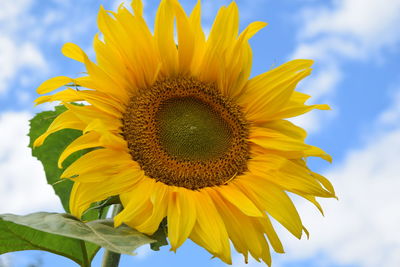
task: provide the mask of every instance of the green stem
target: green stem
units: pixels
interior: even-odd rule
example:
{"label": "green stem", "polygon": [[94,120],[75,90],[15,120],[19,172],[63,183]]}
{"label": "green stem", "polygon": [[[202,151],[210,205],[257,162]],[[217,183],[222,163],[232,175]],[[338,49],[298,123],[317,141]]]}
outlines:
{"label": "green stem", "polygon": [[[113,252],[108,250],[106,250],[103,256],[102,267],[118,267],[121,255],[118,253]],[[118,204],[117,204],[113,206],[112,218],[116,216],[122,209],[122,205]]]}
{"label": "green stem", "polygon": [[86,246],[85,241],[81,240],[80,243],[81,244],[81,248],[83,255],[83,262],[81,266],[84,267],[90,267],[91,265],[91,264],[88,258]]}
{"label": "green stem", "polygon": [[103,256],[102,267],[116,267],[119,265],[120,257],[121,255],[117,253],[106,250]]}

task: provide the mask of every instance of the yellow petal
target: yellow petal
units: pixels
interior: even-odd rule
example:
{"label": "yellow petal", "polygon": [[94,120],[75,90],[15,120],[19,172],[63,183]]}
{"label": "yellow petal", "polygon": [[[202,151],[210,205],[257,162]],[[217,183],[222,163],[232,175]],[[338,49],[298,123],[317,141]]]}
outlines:
{"label": "yellow petal", "polygon": [[314,109],[325,110],[330,110],[330,109],[329,105],[324,104],[320,104],[308,105],[300,104],[297,102],[293,102],[289,101],[289,103],[281,110],[275,114],[271,115],[270,119],[272,120],[288,118],[295,117],[301,115],[310,111]]}
{"label": "yellow petal", "polygon": [[260,30],[268,24],[261,22],[253,22],[242,32],[235,43],[230,50],[227,51],[225,64],[226,69],[222,79],[226,80],[219,83],[223,91],[224,95],[228,95],[232,98],[235,98],[242,93],[245,85],[250,77],[252,64],[252,53],[251,48],[248,42],[250,38],[256,34]]}
{"label": "yellow petal", "polygon": [[201,19],[201,0],[198,0],[189,18],[190,22],[192,26],[193,32],[195,38],[195,42],[192,61],[191,68],[191,73],[193,74],[197,74],[200,66],[203,59],[204,54],[206,45],[205,35],[202,28]]}
{"label": "yellow petal", "polygon": [[78,95],[82,97],[86,101],[91,104],[95,107],[102,111],[107,113],[110,115],[114,116],[116,118],[121,118],[122,114],[125,110],[123,103],[119,102],[111,97],[104,94],[96,91],[86,90],[80,90],[82,91],[78,91]]}
{"label": "yellow petal", "polygon": [[240,211],[249,216],[259,217],[263,217],[264,215],[241,190],[237,187],[236,186],[234,182],[232,182],[227,185],[220,186],[215,189],[217,192],[221,194],[224,198],[230,202],[240,210]]}
{"label": "yellow petal", "polygon": [[[314,146],[309,145],[304,143],[304,139],[303,137],[305,133],[304,131],[300,131],[296,128],[291,128],[291,131],[283,129],[281,123],[280,127],[282,128],[276,130],[274,129],[268,128],[269,123],[263,124],[268,127],[253,127],[251,129],[249,140],[252,143],[261,147],[267,151],[265,152],[276,154],[285,157],[289,159],[295,159],[312,156],[319,157],[331,162],[331,157],[326,152],[319,148]],[[296,135],[293,138],[288,135]],[[290,125],[285,125],[290,127]]]}
{"label": "yellow petal", "polygon": [[196,220],[196,208],[195,203],[196,199],[192,196],[192,192],[183,188],[178,188],[175,192],[171,192],[170,194],[168,206],[168,237],[170,241],[171,246],[171,250],[176,251],[176,249],[182,245],[184,241],[188,238],[195,224]]}
{"label": "yellow petal", "polygon": [[62,169],[62,164],[67,157],[71,155],[71,154],[80,150],[101,146],[100,142],[99,141],[100,136],[98,133],[94,132],[90,132],[81,136],[76,139],[70,144],[64,150],[60,156],[58,162],[58,167]]}
{"label": "yellow petal", "polygon": [[[271,244],[276,252],[283,253],[283,248],[281,243],[270,221],[268,216],[258,217],[252,217],[244,216],[244,214],[239,212],[234,206],[228,203],[224,203],[232,213],[233,215],[240,223],[237,223],[236,227],[245,228],[246,232],[238,230],[244,235],[244,239],[247,244],[246,246],[249,248],[251,254],[256,260],[261,259],[270,266],[271,263],[271,258],[269,248],[265,238],[264,237],[264,233],[266,233]],[[248,196],[254,204],[262,210],[265,210],[262,203],[258,199],[253,192],[249,191],[251,188],[246,187],[245,183],[240,183],[240,182],[236,184],[245,192],[247,192]],[[222,210],[223,204],[220,200],[218,204],[222,211],[220,212],[224,213],[223,208]],[[228,221],[232,221],[232,218],[224,218],[225,224]]]}
{"label": "yellow petal", "polygon": [[63,103],[68,109],[71,112],[83,122],[87,125],[94,121],[93,120],[97,119],[102,121],[107,130],[119,132],[121,127],[122,127],[122,123],[120,119],[117,119],[109,114],[105,113],[93,106],[82,106],[74,105],[66,103]]}
{"label": "yellow petal", "polygon": [[131,3],[131,5],[135,15],[138,16],[142,16],[143,14],[143,4],[141,0],[133,0]]}
{"label": "yellow petal", "polygon": [[[116,22],[107,16],[108,20],[106,23],[111,23],[112,27],[112,32],[108,29],[108,37],[116,48],[119,48],[123,62],[123,66],[126,71],[128,76],[124,77],[130,81],[130,89],[136,90],[150,87],[155,81],[157,79],[161,64],[154,38],[142,16],[133,15],[125,8],[121,8],[115,16],[116,18]],[[124,46],[117,45],[123,42]],[[113,58],[109,56],[110,62]]]}
{"label": "yellow petal", "polygon": [[139,225],[136,226],[136,229],[141,232],[146,234],[151,235],[158,229],[161,221],[167,216],[168,196],[167,191],[168,193],[168,186],[162,183],[156,183],[153,191],[150,197],[150,201],[153,207],[151,216],[150,216]]}
{"label": "yellow petal", "polygon": [[302,197],[306,199],[316,206],[316,207],[320,212],[322,215],[323,216],[324,216],[324,212],[321,205],[318,202],[314,196],[310,195],[302,194],[298,194]]}
{"label": "yellow petal", "polygon": [[325,197],[335,197],[334,192],[333,193],[325,189],[321,184],[318,178],[313,175],[309,169],[305,166],[298,164],[294,161],[286,160],[280,173],[280,179],[279,179],[282,184],[286,184],[288,190],[295,192],[299,192],[316,196]]}
{"label": "yellow petal", "polygon": [[48,93],[65,85],[70,83],[74,83],[74,80],[68,77],[64,76],[58,76],[47,80],[40,85],[37,89],[37,93],[40,94],[44,94]]}
{"label": "yellow petal", "polygon": [[263,218],[258,219],[263,228],[263,230],[267,235],[269,241],[276,252],[280,253],[284,253],[284,250],[281,242],[268,216],[266,216]]}
{"label": "yellow petal", "polygon": [[196,206],[197,221],[189,237],[196,243],[208,250],[209,252],[218,257],[226,263],[231,264],[230,245],[229,247],[228,235],[226,231],[225,226],[220,216],[215,207],[215,205],[210,198],[207,189],[194,194]]}
{"label": "yellow petal", "polygon": [[[310,148],[310,146],[306,144],[301,140],[294,139],[287,136],[278,131],[275,131],[271,129],[263,127],[252,127],[250,135],[249,141],[262,147],[268,149],[274,150],[293,151],[298,151],[302,152]],[[301,157],[303,153],[301,153],[300,156]]]}
{"label": "yellow petal", "polygon": [[231,47],[235,37],[238,35],[233,36],[235,31],[235,25],[234,21],[228,21],[229,16],[230,14],[224,6],[219,11],[217,16],[212,27],[210,34],[207,41],[202,63],[198,65],[198,69],[194,73],[201,78],[200,79],[208,82],[212,82],[219,81],[219,77],[223,75],[219,72],[221,72],[223,66],[222,66],[226,51],[230,47]]}
{"label": "yellow petal", "polygon": [[154,35],[155,41],[158,48],[162,64],[161,72],[167,76],[176,75],[178,72],[178,53],[175,41],[174,40],[174,8],[171,0],[162,0],[159,6],[156,17]]}
{"label": "yellow petal", "polygon": [[121,118],[121,113],[125,110],[121,103],[116,101],[109,96],[99,92],[90,90],[81,90],[77,91],[71,88],[67,89],[59,92],[52,95],[41,96],[35,100],[36,105],[42,104],[46,102],[58,101],[69,102],[82,101],[86,101],[94,106],[107,113],[117,118]]}
{"label": "yellow petal", "polygon": [[192,61],[195,48],[195,42],[196,38],[194,30],[185,12],[181,6],[178,1],[174,1],[177,23],[178,41],[178,45],[179,67],[180,73],[187,74],[190,70],[191,63]]}
{"label": "yellow petal", "polygon": [[238,36],[239,18],[239,14],[237,4],[233,1],[227,8],[223,7],[220,9],[214,22],[207,42],[211,49],[211,45],[215,45],[219,48],[225,48],[229,47]]}
{"label": "yellow petal", "polygon": [[295,236],[300,239],[301,237],[303,228],[301,220],[297,211],[295,207],[290,199],[283,190],[273,184],[264,180],[254,176],[247,175],[243,177],[242,176],[240,182],[243,188],[247,188],[249,194],[253,194],[263,206],[266,211],[286,228],[290,232]]}
{"label": "yellow petal", "polygon": [[333,186],[329,180],[323,176],[317,173],[313,172],[311,172],[312,176],[320,182],[325,188],[326,189],[333,195],[335,195],[335,191]]}
{"label": "yellow petal", "polygon": [[[135,185],[130,191],[124,194],[121,194],[121,200],[124,207],[123,211],[118,214],[114,219],[114,224],[116,227],[124,223],[125,223],[133,228],[135,228],[139,225],[145,220],[152,215],[152,206],[150,201],[150,197],[152,193],[153,189],[155,185],[155,180],[150,178],[143,178],[140,182]],[[142,214],[146,214],[146,217],[140,216]]]}
{"label": "yellow petal", "polygon": [[51,134],[55,132],[59,131],[63,129],[72,129],[83,130],[86,125],[85,123],[80,120],[77,116],[71,112],[67,110],[56,117],[49,127],[46,131],[45,133],[44,133],[34,141],[33,146],[36,147],[41,146],[47,137]]}
{"label": "yellow petal", "polygon": [[105,43],[99,38],[99,34],[96,34],[93,41],[93,45],[96,55],[96,61],[99,67],[103,69],[109,76],[114,78],[124,88],[135,87],[131,85],[135,83],[135,75],[131,75],[127,66],[127,59],[124,58],[119,50],[111,44]]}
{"label": "yellow petal", "polygon": [[129,95],[126,88],[125,88],[114,78],[109,76],[102,68],[95,64],[84,54],[84,62],[88,73],[90,78],[95,85],[95,89],[101,92],[115,97],[122,102],[127,102],[129,99]]}
{"label": "yellow petal", "polygon": [[99,142],[98,140],[99,146],[103,146],[107,148],[110,148],[118,150],[126,150],[128,153],[127,143],[125,139],[118,133],[110,131],[109,127],[105,125],[102,121],[98,119],[94,119],[93,121],[89,123],[87,127],[83,130],[83,133],[92,132],[94,132],[99,135]]}
{"label": "yellow petal", "polygon": [[[251,243],[244,232],[240,230],[243,228],[242,218],[246,216],[241,212],[237,212],[238,216],[234,215],[231,207],[235,207],[233,205],[230,207],[226,204],[226,200],[225,200],[215,191],[210,191],[210,196],[213,200],[217,209],[223,220],[227,230],[229,236],[235,248],[238,252],[243,254],[246,264],[248,261],[248,251],[254,246],[259,245],[257,244]],[[247,230],[246,224],[244,226]]]}
{"label": "yellow petal", "polygon": [[195,76],[198,76],[202,81],[215,83],[217,81],[221,90],[224,82],[223,76],[225,75],[224,68],[228,65],[225,61],[227,51],[232,49],[238,36],[239,17],[238,10],[236,3],[232,2],[227,8],[223,7],[220,9],[214,22],[209,36],[207,42],[202,62],[194,72]]}
{"label": "yellow petal", "polygon": [[59,92],[52,95],[48,95],[39,97],[35,100],[36,105],[42,104],[46,102],[59,101],[71,102],[78,101],[84,101],[85,99],[81,96],[79,95],[77,91],[70,88],[67,89]]}
{"label": "yellow petal", "polygon": [[[128,183],[132,185],[139,182],[143,178],[144,174],[143,170],[141,170],[139,165],[134,163],[132,164],[121,164],[117,166],[109,166],[105,168],[94,168],[91,172],[87,172],[83,173],[78,176],[71,178],[74,182],[89,183],[101,183],[105,181],[105,180],[114,179],[113,177],[117,177],[122,181]],[[118,181],[117,179],[113,181]]]}
{"label": "yellow petal", "polygon": [[[320,182],[312,175],[310,170],[305,166],[298,164],[294,161],[277,156],[271,155],[266,155],[262,156],[257,156],[250,160],[249,159],[248,166],[249,170],[252,174],[262,178],[262,180],[266,180],[279,186],[290,192],[299,193],[324,197],[334,197],[334,194],[333,194],[321,186]],[[267,164],[271,164],[272,161],[274,166],[275,165],[278,171],[272,172],[265,167]]]}
{"label": "yellow petal", "polygon": [[252,38],[255,34],[266,26],[268,25],[268,24],[264,22],[256,21],[257,22],[253,22],[247,26],[247,28],[243,31],[239,37],[239,40],[247,41]]}
{"label": "yellow petal", "polygon": [[274,114],[271,118],[271,119],[275,120],[294,117],[308,112],[314,109],[326,110],[330,110],[330,106],[325,104],[305,105],[305,103],[310,97],[309,95],[295,91],[292,95],[286,106],[278,112]]}
{"label": "yellow petal", "polygon": [[[83,176],[90,173],[95,173],[102,172],[107,175],[115,174],[121,171],[121,169],[135,166],[137,163],[132,160],[129,153],[123,153],[109,149],[98,149],[87,153],[82,156],[78,160],[74,162],[65,170],[61,176],[61,178],[68,178],[76,176],[76,175]],[[92,164],[95,162],[97,164]]]}
{"label": "yellow petal", "polygon": [[90,207],[90,203],[82,203],[78,202],[78,199],[82,198],[82,194],[81,192],[82,190],[80,189],[81,185],[79,182],[77,182],[73,184],[73,186],[70,195],[69,205],[70,211],[73,215],[79,218],[81,217],[83,212]]}
{"label": "yellow petal", "polygon": [[238,100],[240,105],[245,108],[245,112],[247,113],[247,118],[251,121],[258,123],[269,121],[274,114],[281,110],[290,99],[297,84],[301,79],[307,76],[311,73],[311,66],[314,61],[308,60],[293,60],[265,73],[255,77],[248,82],[244,91],[244,92]]}
{"label": "yellow petal", "polygon": [[79,62],[84,63],[85,59],[85,54],[81,48],[75,44],[73,43],[65,43],[62,48],[62,51],[63,55]]}
{"label": "yellow petal", "polygon": [[331,163],[332,163],[332,157],[323,150],[320,148],[313,146],[309,146],[309,148],[304,151],[304,156],[307,157],[311,156],[315,157],[319,157]]}
{"label": "yellow petal", "polygon": [[257,241],[256,242],[260,244],[261,250],[262,251],[257,253],[255,250],[252,254],[252,255],[255,259],[259,259],[260,258],[269,266],[271,266],[271,256],[269,246],[264,236],[259,234],[264,232],[264,230],[259,222],[260,221],[255,218],[249,218],[252,224],[255,233],[254,237]]}
{"label": "yellow petal", "polygon": [[75,182],[70,196],[70,210],[72,214],[78,217],[78,218],[82,216],[83,212],[89,207],[91,203],[103,200],[109,197],[124,193],[130,191],[134,184],[138,181],[134,178],[142,173],[140,171],[130,170],[125,170],[113,175],[109,176],[109,179],[102,180],[101,182],[93,182],[87,183]]}
{"label": "yellow petal", "polygon": [[300,140],[304,141],[307,136],[307,135],[306,131],[302,128],[295,125],[289,121],[285,120],[273,120],[275,121],[270,121],[262,125],[263,127],[271,129],[275,131],[275,132],[279,132],[291,138]]}
{"label": "yellow petal", "polygon": [[[215,192],[210,192],[210,195],[213,199],[225,223],[230,238],[237,251],[243,254],[246,264],[248,261],[248,252],[250,251],[251,254],[258,262],[261,257],[269,265],[271,260],[268,245],[265,239],[263,230],[256,219],[254,219],[245,215],[229,202],[225,200]],[[246,228],[246,232],[242,230]]]}

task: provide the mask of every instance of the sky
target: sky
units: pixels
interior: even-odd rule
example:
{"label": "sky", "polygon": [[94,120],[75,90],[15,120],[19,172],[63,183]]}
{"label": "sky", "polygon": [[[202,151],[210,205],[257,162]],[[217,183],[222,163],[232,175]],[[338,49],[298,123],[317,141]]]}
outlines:
{"label": "sky", "polygon": [[[292,195],[304,223],[310,232],[310,239],[297,240],[280,227],[276,226],[286,251],[283,255],[273,254],[273,267],[373,267],[377,266],[394,267],[400,266],[400,214],[398,207],[400,200],[400,78],[400,0],[257,0],[247,1],[237,0],[241,16],[241,30],[250,22],[258,20],[268,22],[268,26],[251,40],[253,51],[253,77],[291,59],[306,58],[315,60],[314,70],[311,76],[299,85],[298,90],[312,95],[311,103],[326,103],[332,106],[332,111],[315,111],[292,120],[309,131],[307,142],[322,148],[333,156],[333,164],[312,158],[309,164],[330,179],[335,187],[339,200],[321,200],[325,213],[324,218],[308,203]],[[80,64],[62,56],[61,49],[64,42],[77,43],[93,58],[92,39],[97,32],[96,15],[101,3],[108,9],[114,10],[124,1],[108,0],[0,0],[0,213],[26,214],[37,211],[62,211],[61,204],[45,180],[43,169],[27,147],[28,120],[36,113],[53,108],[50,104],[34,108],[33,101],[37,96],[35,90],[42,81],[58,75],[77,76],[84,70]],[[214,259],[203,249],[188,241],[175,254],[165,247],[159,252],[153,252],[147,247],[139,248],[137,256],[122,256],[121,266],[226,266],[220,260]],[[0,256],[0,267],[44,266],[77,266],[72,261],[46,252],[30,251],[10,253]],[[214,17],[219,7],[230,3],[226,0],[203,0],[203,23],[205,30],[210,29]],[[158,1],[144,1],[146,21],[152,26]],[[239,254],[233,254],[234,267],[246,266]],[[183,5],[188,12],[195,4],[195,0],[186,0]],[[93,266],[100,266],[101,252],[95,259]],[[250,261],[248,267],[266,266]]]}

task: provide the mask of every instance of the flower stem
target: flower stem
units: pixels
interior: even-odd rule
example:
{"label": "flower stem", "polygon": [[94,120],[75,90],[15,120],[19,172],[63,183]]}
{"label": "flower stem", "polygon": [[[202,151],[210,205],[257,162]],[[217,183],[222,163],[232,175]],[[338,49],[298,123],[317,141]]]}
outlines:
{"label": "flower stem", "polygon": [[81,266],[84,267],[90,267],[91,265],[91,264],[88,258],[87,251],[85,243],[86,242],[82,240],[80,241],[81,247],[81,248],[83,255],[83,262]]}
{"label": "flower stem", "polygon": [[117,253],[107,250],[106,250],[103,256],[102,267],[116,267],[119,265],[120,257],[121,255]]}
{"label": "flower stem", "polygon": [[[104,253],[102,263],[102,267],[118,267],[121,255],[118,253],[113,252],[108,250],[107,249]],[[116,216],[122,209],[122,205],[120,204],[115,204],[117,205],[113,205],[112,218]]]}

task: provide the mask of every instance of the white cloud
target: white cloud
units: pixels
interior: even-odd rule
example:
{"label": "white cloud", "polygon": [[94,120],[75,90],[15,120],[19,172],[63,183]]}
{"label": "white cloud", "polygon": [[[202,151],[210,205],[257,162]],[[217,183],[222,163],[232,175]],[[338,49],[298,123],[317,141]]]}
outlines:
{"label": "white cloud", "polygon": [[28,254],[22,252],[13,253],[9,253],[0,255],[0,267],[9,267],[24,266],[28,266],[32,267],[37,266],[43,266],[43,262],[42,257],[43,256],[45,252],[43,251],[34,251],[36,252],[31,252]]}
{"label": "white cloud", "polygon": [[[47,16],[42,22],[48,27],[44,29],[38,29],[37,36],[46,36],[46,40],[50,43],[60,43],[73,42],[80,41],[81,38],[90,31],[91,27],[95,25],[96,13],[98,9],[97,5],[95,10],[89,10],[83,9],[87,12],[78,12],[72,17],[68,11],[63,10],[59,7],[52,10],[48,10]],[[69,9],[71,13],[74,10],[70,7]],[[95,32],[90,35],[90,38],[84,38],[87,39],[91,39],[91,37]]]}
{"label": "white cloud", "polygon": [[2,68],[0,74],[0,94],[5,92],[8,88],[10,83],[15,77],[20,70],[25,69],[39,69],[46,70],[46,64],[42,54],[35,44],[31,42],[25,42],[21,44],[11,38],[9,38],[6,36],[0,36],[0,65]]}
{"label": "white cloud", "polygon": [[8,112],[0,114],[0,185],[0,213],[15,213],[19,214],[28,213],[36,211],[62,211],[62,207],[51,186],[47,184],[44,176],[44,172],[40,162],[31,156],[31,150],[27,147],[29,140],[27,135],[29,128],[29,124],[28,120],[31,118],[31,114],[24,112]]}
{"label": "white cloud", "polygon": [[0,267],[11,267],[11,258],[10,260],[11,256],[8,254],[2,254],[4,255],[0,255]]}
{"label": "white cloud", "polygon": [[333,3],[334,7],[333,9],[321,7],[317,8],[312,8],[305,11],[305,17],[306,23],[302,35],[308,38],[313,38],[320,35],[329,34],[338,37],[341,42],[345,45],[357,45],[357,50],[353,50],[355,56],[368,56],[369,52],[385,48],[388,46],[396,44],[400,41],[400,37],[398,34],[398,26],[400,22],[400,18],[398,15],[400,11],[400,1],[396,0],[387,0],[383,2],[379,0],[340,0]]}
{"label": "white cloud", "polygon": [[147,258],[153,254],[155,253],[153,252],[155,251],[151,250],[150,246],[146,245],[144,245],[140,247],[135,251],[136,255],[135,254],[134,260],[143,260]]}
{"label": "white cloud", "polygon": [[[82,37],[94,27],[96,20],[93,20],[98,10],[99,4],[82,4],[82,8],[76,8],[70,0],[53,0],[54,4],[47,1],[19,0],[0,0],[0,64],[1,68],[0,75],[0,95],[4,96],[12,85],[20,84],[27,79],[22,78],[27,74],[32,82],[30,84],[31,89],[33,84],[38,84],[48,73],[53,62],[54,58],[46,58],[46,53],[43,48],[49,49],[54,45],[59,52],[62,43],[69,41],[73,41],[90,40]],[[59,68],[58,64],[55,69]],[[35,10],[40,9],[40,12]]]}
{"label": "white cloud", "polygon": [[18,73],[22,70],[45,71],[47,67],[42,53],[35,42],[25,36],[22,38],[18,38],[20,30],[24,30],[32,24],[32,18],[29,14],[32,4],[32,0],[1,0],[0,17],[0,25],[3,25],[0,29],[0,66],[2,66],[0,73],[0,94],[4,93],[10,87],[11,83],[16,77]]}
{"label": "white cloud", "polygon": [[[290,58],[310,58],[316,60],[315,73],[305,81],[306,91],[312,95],[315,102],[327,101],[333,94],[338,85],[347,76],[340,70],[345,60],[366,61],[373,61],[378,62],[383,60],[382,56],[389,50],[395,50],[400,41],[398,26],[400,22],[400,0],[388,0],[383,2],[379,0],[338,0],[325,2],[317,7],[314,3],[300,12],[299,42]],[[325,120],[321,117],[313,122],[321,125]],[[310,131],[318,129],[318,127],[310,127]]]}
{"label": "white cloud", "polygon": [[379,123],[383,126],[393,126],[397,124],[400,120],[400,87],[396,92],[392,94],[393,102],[393,104],[384,112],[380,115],[378,122]]}
{"label": "white cloud", "polygon": [[396,0],[387,0],[383,3],[379,0],[340,0],[332,2],[333,8],[325,6],[313,7],[307,8],[302,11],[304,24],[300,33],[301,38],[304,42],[300,47],[309,45],[309,48],[316,48],[318,52],[322,51],[332,56],[335,54],[353,58],[368,58],[373,54],[380,52],[381,50],[397,44],[400,40],[400,36],[398,33],[398,26],[400,22],[400,18],[398,15],[400,11],[400,1]]}
{"label": "white cloud", "polygon": [[32,3],[32,0],[2,0],[1,2],[0,15],[0,21],[4,21],[8,20],[9,21],[16,17],[21,15],[29,9]]}

